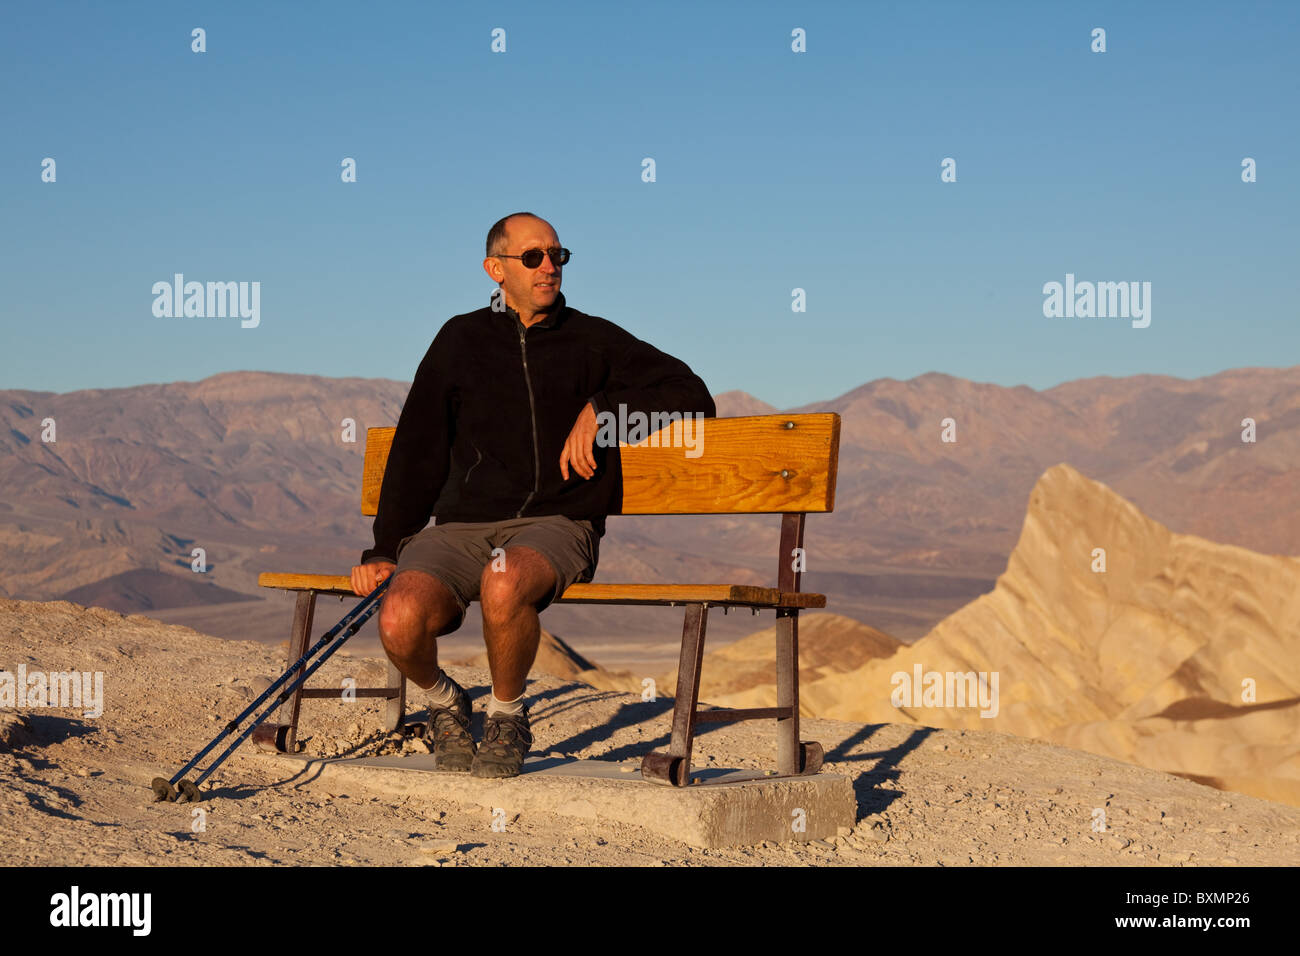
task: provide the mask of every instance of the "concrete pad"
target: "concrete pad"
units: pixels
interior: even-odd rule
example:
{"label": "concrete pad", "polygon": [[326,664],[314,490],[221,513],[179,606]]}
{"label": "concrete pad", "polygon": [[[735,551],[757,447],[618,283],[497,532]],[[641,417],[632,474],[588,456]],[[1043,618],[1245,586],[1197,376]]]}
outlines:
{"label": "concrete pad", "polygon": [[642,780],[639,761],[625,763],[540,756],[527,757],[520,776],[501,780],[475,778],[466,773],[437,771],[433,754],[325,759],[291,755],[249,754],[252,758],[297,765],[309,780],[337,784],[345,782],[393,794],[414,793],[486,809],[495,814],[499,807],[508,819],[516,814],[547,813],[597,821],[611,821],[640,827],[665,837],[704,848],[791,841],[804,842],[835,837],[840,827],[852,827],[856,820],[856,799],[848,776],[825,773],[804,777],[777,777],[755,770],[695,769],[692,786],[677,788]]}

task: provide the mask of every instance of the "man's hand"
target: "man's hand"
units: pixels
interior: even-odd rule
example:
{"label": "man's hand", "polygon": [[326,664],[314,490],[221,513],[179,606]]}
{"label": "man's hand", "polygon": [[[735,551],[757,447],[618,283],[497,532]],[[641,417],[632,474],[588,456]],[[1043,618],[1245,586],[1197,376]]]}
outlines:
{"label": "man's hand", "polygon": [[392,574],[396,564],[386,561],[374,561],[352,567],[351,573],[351,581],[354,592],[361,597],[369,594],[384,580]]}
{"label": "man's hand", "polygon": [[577,418],[560,456],[559,463],[563,478],[567,481],[570,477],[568,467],[571,462],[575,472],[585,479],[591,478],[595,474],[596,463],[592,450],[597,430],[597,414],[589,401]]}

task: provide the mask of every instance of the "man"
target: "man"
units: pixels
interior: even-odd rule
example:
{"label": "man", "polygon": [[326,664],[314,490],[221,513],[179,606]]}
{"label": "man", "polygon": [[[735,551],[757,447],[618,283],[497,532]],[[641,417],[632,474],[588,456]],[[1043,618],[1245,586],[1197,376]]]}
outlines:
{"label": "man", "polygon": [[[575,582],[593,580],[606,515],[619,509],[622,480],[618,450],[595,446],[598,413],[619,410],[717,416],[709,391],[689,367],[606,320],[571,308],[560,291],[563,267],[570,255],[549,223],[527,212],[500,219],[488,233],[484,269],[499,286],[492,306],[455,316],[443,324],[417,371],[394,435],[373,528],[375,544],[351,571],[355,593],[366,594],[390,574],[395,575],[379,612],[379,633],[387,655],[409,680],[428,691],[433,748],[439,768],[498,778],[517,775],[533,741],[523,691],[540,639],[539,613]],[[438,666],[436,638],[459,628],[473,599],[479,599],[492,683],[481,747],[472,740],[469,695]]]}

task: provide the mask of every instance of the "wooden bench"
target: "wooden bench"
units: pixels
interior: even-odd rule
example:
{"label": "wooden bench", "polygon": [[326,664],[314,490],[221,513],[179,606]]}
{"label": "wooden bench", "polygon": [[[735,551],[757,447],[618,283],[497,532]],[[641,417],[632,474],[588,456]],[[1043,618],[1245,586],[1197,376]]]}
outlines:
{"label": "wooden bench", "polygon": [[[825,595],[800,592],[805,514],[833,512],[840,424],[838,413],[704,419],[702,454],[691,459],[681,445],[681,423],[673,424],[637,445],[620,445],[623,488],[621,515],[782,514],[776,587],[718,584],[579,583],[568,587],[557,603],[685,606],[685,616],[669,749],[643,756],[642,778],[684,787],[691,782],[691,752],[697,723],[776,719],[778,776],[816,773],[822,764],[822,747],[799,737],[798,620],[801,609],[826,607]],[[768,609],[775,611],[777,707],[697,710],[700,673],[709,607]],[[290,666],[307,650],[317,594],[353,595],[349,575],[262,573],[259,585],[298,592],[288,652]],[[362,482],[362,514],[376,515],[384,471],[395,428],[368,428]],[[405,706],[405,679],[390,662],[385,687],[354,689],[355,697],[384,698],[382,726],[390,732],[402,726]],[[343,691],[302,688],[295,692],[282,709],[276,747],[293,752],[302,698],[340,698]]]}

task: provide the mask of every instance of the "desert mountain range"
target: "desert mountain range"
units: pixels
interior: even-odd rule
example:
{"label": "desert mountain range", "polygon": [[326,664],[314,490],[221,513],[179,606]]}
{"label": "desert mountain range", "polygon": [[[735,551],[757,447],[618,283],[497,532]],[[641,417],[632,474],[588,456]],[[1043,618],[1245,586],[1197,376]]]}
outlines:
{"label": "desert mountain range", "polygon": [[[982,384],[932,372],[907,381],[878,379],[835,398],[787,411],[837,411],[843,418],[836,512],[808,518],[806,589],[828,593],[830,610],[909,642],[992,587],[1019,533],[1025,499],[1043,472],[1062,461],[1108,486],[1169,528],[1264,553],[1300,553],[1300,367],[1237,370],[1193,380],[1148,375],[1080,380],[1042,391]],[[260,593],[255,576],[265,570],[341,572],[370,544],[369,520],[359,515],[359,478],[366,426],[395,424],[409,385],[394,381],[235,371],[192,382],[56,393],[0,390],[0,595],[40,600],[67,598],[197,626],[215,635],[280,641],[288,626],[284,596]],[[596,580],[773,582],[778,520],[774,515],[748,518],[610,518]],[[671,636],[675,625],[660,609],[557,606],[547,611],[547,626],[573,639],[596,635]],[[776,411],[742,391],[717,395],[720,416]],[[717,615],[710,633],[737,638],[754,630],[747,617]],[[1242,419],[1255,420],[1258,442],[1241,442]],[[956,443],[939,440],[946,417],[956,421]],[[205,574],[190,570],[196,546],[206,552]],[[343,419],[356,421],[356,443],[343,442]],[[46,418],[55,420],[56,442],[41,441]],[[477,634],[473,615],[463,631]]]}

